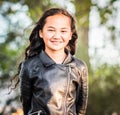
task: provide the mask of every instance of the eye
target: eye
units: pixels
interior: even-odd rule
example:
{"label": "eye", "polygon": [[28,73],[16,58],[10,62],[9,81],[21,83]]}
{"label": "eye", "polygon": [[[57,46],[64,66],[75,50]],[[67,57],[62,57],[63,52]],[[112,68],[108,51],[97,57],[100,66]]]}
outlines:
{"label": "eye", "polygon": [[52,29],[48,29],[48,31],[53,32],[55,30]]}
{"label": "eye", "polygon": [[64,33],[68,32],[65,30],[60,31],[63,33]]}

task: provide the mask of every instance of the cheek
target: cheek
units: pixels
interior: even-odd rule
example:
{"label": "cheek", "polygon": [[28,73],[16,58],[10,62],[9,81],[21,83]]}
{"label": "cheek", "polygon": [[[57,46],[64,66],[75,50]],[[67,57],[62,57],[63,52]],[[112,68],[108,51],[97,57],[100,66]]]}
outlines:
{"label": "cheek", "polygon": [[54,36],[54,33],[50,33],[48,31],[45,35],[44,33],[43,39],[46,38],[48,39]]}
{"label": "cheek", "polygon": [[54,35],[54,33],[48,33],[45,35],[49,38],[53,37]]}
{"label": "cheek", "polygon": [[71,40],[72,39],[72,35],[70,34],[66,34],[68,35],[64,35],[64,37],[66,40],[67,41]]}

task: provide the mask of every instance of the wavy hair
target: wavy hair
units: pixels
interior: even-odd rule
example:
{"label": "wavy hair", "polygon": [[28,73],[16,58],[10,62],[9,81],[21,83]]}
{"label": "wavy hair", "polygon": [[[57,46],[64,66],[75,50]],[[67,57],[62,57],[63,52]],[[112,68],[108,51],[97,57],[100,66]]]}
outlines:
{"label": "wavy hair", "polygon": [[[31,33],[29,37],[30,44],[29,45],[25,50],[25,60],[37,55],[42,51],[40,50],[45,50],[45,45],[43,40],[39,35],[39,31],[42,30],[46,22],[47,17],[52,16],[58,14],[62,14],[70,18],[71,22],[71,24],[72,38],[69,42],[65,49],[66,51],[66,49],[70,51],[71,55],[74,55],[75,53],[76,45],[76,41],[78,37],[75,25],[75,20],[73,16],[64,9],[60,8],[53,8],[46,10],[36,24]],[[11,81],[11,85],[9,87],[11,86],[11,89],[9,93],[12,91],[13,88],[14,90],[19,82],[19,77],[17,77],[19,75],[21,68],[22,61],[19,65],[17,74],[14,77]],[[16,79],[17,78],[16,83],[15,83],[13,87],[12,85],[12,81]]]}

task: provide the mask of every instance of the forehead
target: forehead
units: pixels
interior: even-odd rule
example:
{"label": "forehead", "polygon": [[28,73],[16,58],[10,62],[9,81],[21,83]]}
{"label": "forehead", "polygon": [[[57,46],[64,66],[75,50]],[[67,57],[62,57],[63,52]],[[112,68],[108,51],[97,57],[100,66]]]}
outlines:
{"label": "forehead", "polygon": [[50,16],[46,18],[46,24],[51,24],[52,25],[57,24],[61,24],[62,26],[62,24],[66,25],[70,25],[71,24],[71,20],[70,17],[67,16],[62,14],[55,14],[57,15]]}

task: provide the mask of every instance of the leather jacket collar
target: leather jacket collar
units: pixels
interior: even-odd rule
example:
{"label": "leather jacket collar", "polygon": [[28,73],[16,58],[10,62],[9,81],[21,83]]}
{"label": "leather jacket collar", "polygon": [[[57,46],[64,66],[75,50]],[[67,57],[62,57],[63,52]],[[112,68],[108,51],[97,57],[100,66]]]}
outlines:
{"label": "leather jacket collar", "polygon": [[[46,52],[42,50],[39,56],[41,61],[42,61],[43,65],[46,67],[56,64],[47,54]],[[68,53],[67,51],[67,56],[65,60],[64,60],[62,64],[66,64],[72,61],[72,56],[69,51]]]}

